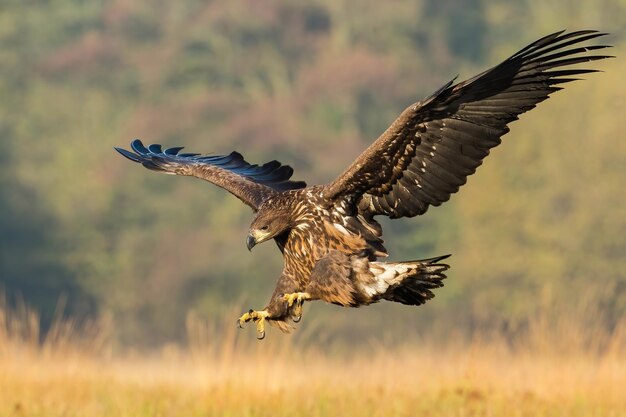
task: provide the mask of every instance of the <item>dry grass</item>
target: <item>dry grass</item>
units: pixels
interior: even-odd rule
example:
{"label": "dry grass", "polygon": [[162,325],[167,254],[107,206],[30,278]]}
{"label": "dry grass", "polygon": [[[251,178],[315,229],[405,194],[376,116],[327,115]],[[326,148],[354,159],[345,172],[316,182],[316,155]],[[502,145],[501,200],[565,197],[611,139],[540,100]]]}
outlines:
{"label": "dry grass", "polygon": [[[239,336],[233,326],[226,329],[214,329],[193,317],[189,318],[190,349],[168,347],[156,355],[133,354],[113,355],[100,336],[102,325],[90,324],[90,331],[75,324],[55,324],[54,339],[37,342],[37,316],[25,309],[14,317],[0,308],[0,416],[396,416],[577,416],[626,416],[626,362],[623,333],[618,331],[606,336],[602,348],[583,346],[580,330],[549,332],[545,323],[538,322],[516,346],[496,336],[470,342],[450,341],[445,344],[423,341],[419,343],[408,341],[392,348],[370,345],[328,355],[323,349],[298,347],[287,337],[276,335],[261,343],[250,340],[249,334]],[[219,343],[211,343],[211,335],[219,335]],[[559,338],[561,343],[544,343]]]}

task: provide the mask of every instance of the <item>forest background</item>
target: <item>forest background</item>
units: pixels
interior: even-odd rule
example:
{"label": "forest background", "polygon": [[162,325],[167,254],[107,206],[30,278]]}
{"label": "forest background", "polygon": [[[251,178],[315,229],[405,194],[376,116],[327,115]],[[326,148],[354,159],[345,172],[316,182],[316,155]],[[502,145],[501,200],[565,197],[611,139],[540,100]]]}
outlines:
{"label": "forest background", "polygon": [[[0,285],[9,311],[28,306],[39,313],[44,333],[56,317],[104,326],[114,346],[142,348],[186,343],[190,321],[203,320],[215,327],[215,339],[245,310],[265,306],[281,268],[282,259],[274,244],[261,245],[249,254],[244,243],[251,211],[228,193],[200,181],[154,174],[120,157],[113,149],[136,137],[168,146],[185,145],[190,152],[223,154],[237,149],[252,163],[277,159],[295,168],[294,178],[313,184],[331,181],[411,103],[421,99],[458,74],[464,80],[497,63],[535,39],[558,30],[598,29],[612,33],[602,41],[618,46],[611,52],[619,58],[588,65],[605,71],[568,86],[514,124],[501,145],[451,201],[419,218],[383,222],[391,259],[406,260],[452,253],[447,283],[427,305],[418,308],[386,303],[354,310],[315,303],[308,306],[295,336],[270,333],[269,338],[293,338],[297,342],[322,341],[332,347],[377,341],[389,343],[411,336],[443,338],[494,330],[511,339],[539,320],[557,321],[572,317],[582,327],[613,334],[626,315],[626,142],[624,137],[626,0],[573,1],[359,1],[156,1],[2,0],[0,6]],[[253,329],[239,337],[254,338]]]}

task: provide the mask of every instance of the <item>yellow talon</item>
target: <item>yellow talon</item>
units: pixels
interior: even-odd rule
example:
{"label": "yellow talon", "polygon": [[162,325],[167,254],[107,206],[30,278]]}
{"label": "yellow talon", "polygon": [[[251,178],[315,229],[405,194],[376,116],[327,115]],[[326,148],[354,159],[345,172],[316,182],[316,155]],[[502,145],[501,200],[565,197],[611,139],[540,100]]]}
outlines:
{"label": "yellow talon", "polygon": [[312,299],[309,293],[305,292],[294,292],[296,293],[285,294],[283,295],[283,299],[287,302],[289,307],[293,306],[294,302],[301,305],[304,301]]}
{"label": "yellow talon", "polygon": [[310,300],[311,298],[310,294],[306,292],[297,292],[289,294],[284,294],[283,298],[288,304],[289,309],[294,305],[293,315],[293,319],[296,323],[300,321],[302,316],[303,303],[307,300]]}
{"label": "yellow talon", "polygon": [[266,310],[258,311],[250,310],[241,316],[237,321],[238,326],[243,329],[243,324],[253,320],[256,324],[258,336],[256,337],[260,340],[265,337],[265,319],[270,315]]}

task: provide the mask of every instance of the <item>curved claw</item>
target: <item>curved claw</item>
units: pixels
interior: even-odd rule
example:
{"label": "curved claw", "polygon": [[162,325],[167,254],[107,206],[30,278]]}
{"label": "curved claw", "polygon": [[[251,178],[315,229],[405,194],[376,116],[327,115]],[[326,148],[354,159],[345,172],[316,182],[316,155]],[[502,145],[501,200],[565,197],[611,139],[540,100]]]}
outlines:
{"label": "curved claw", "polygon": [[311,295],[306,292],[296,292],[294,293],[284,294],[282,298],[286,302],[289,309],[293,309],[292,312],[292,320],[296,323],[300,322],[302,315],[303,306],[304,302],[311,299]]}
{"label": "curved claw", "polygon": [[239,328],[243,328],[243,324],[253,320],[256,324],[258,334],[257,337],[260,340],[264,339],[265,335],[265,321],[269,314],[266,310],[259,311],[255,311],[251,309],[246,313],[245,313],[237,320],[237,324]]}
{"label": "curved claw", "polygon": [[243,324],[253,319],[252,312],[253,314],[253,310],[249,310],[249,312],[245,313],[240,317],[237,320],[237,324],[240,329],[243,329]]}

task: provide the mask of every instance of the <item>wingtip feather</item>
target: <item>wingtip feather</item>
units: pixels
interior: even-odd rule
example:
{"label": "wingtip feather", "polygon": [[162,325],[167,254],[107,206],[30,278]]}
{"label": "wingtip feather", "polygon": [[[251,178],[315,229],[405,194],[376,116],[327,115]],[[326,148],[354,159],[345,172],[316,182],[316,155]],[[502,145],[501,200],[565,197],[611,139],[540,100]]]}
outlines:
{"label": "wingtip feather", "polygon": [[128,159],[134,162],[141,162],[141,158],[135,154],[127,150],[122,148],[114,147],[115,150],[123,156]]}
{"label": "wingtip feather", "polygon": [[133,150],[137,153],[143,155],[149,154],[149,150],[145,147],[140,139],[134,139],[131,143],[130,145]]}

